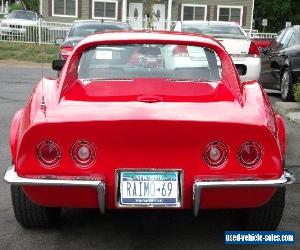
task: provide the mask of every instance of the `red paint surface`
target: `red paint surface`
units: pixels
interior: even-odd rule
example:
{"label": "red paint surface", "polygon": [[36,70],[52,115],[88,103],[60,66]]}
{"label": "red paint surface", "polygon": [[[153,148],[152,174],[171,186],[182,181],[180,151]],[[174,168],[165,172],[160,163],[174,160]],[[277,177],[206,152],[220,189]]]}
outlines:
{"label": "red paint surface", "polygon": [[256,47],[263,48],[267,48],[271,42],[273,40],[271,39],[253,39],[253,42],[258,46]]}
{"label": "red paint surface", "polygon": [[[280,117],[275,115],[266,96],[257,82],[240,83],[234,66],[229,56],[218,42],[204,36],[163,33],[150,33],[134,32],[118,34],[114,32],[89,37],[80,43],[69,57],[59,80],[44,79],[44,90],[47,108],[45,113],[40,109],[41,93],[41,83],[38,84],[32,96],[24,108],[23,114],[15,116],[11,131],[11,149],[17,172],[20,176],[55,176],[59,177],[82,176],[106,180],[106,200],[107,208],[115,208],[116,169],[179,169],[183,170],[184,198],[183,208],[192,208],[192,186],[195,178],[212,178],[225,179],[240,178],[275,179],[283,174],[282,164],[285,149],[284,126]],[[214,50],[218,53],[223,65],[222,80],[218,83],[183,83],[169,82],[164,79],[136,79],[131,82],[100,82],[83,85],[77,79],[77,63],[81,53],[89,47],[103,44],[150,43],[173,43],[205,46]],[[88,188],[46,187],[23,187],[32,200],[42,205],[72,207],[97,207],[97,195],[95,190]],[[248,188],[231,190],[219,189],[203,191],[201,206],[205,208],[240,207],[253,207],[258,206],[269,200],[274,192],[274,188]],[[70,154],[71,146],[79,139],[88,140],[95,145],[97,158],[93,165],[85,169],[80,169],[73,161]],[[42,167],[35,154],[36,147],[42,140],[53,140],[62,148],[62,159],[56,167],[49,169]],[[248,141],[256,141],[263,147],[263,155],[260,164],[252,169],[243,168],[236,157],[239,146]],[[208,143],[217,140],[225,143],[229,150],[228,160],[221,168],[213,169],[208,167],[203,159],[203,150]],[[141,102],[140,99],[157,97],[160,102]]]}

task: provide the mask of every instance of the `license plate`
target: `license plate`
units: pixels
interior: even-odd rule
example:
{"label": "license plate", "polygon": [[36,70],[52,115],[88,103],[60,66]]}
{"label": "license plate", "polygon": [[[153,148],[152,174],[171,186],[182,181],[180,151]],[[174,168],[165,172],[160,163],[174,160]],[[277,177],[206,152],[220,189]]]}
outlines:
{"label": "license plate", "polygon": [[179,203],[179,175],[177,171],[148,172],[128,171],[120,173],[120,205],[151,206],[177,206]]}

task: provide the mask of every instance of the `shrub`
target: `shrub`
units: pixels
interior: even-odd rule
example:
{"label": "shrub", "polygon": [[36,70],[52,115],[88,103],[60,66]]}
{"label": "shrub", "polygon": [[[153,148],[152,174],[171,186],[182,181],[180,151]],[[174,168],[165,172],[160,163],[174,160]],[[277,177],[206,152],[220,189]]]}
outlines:
{"label": "shrub", "polygon": [[294,92],[295,100],[299,102],[300,102],[300,82],[298,82],[298,83],[294,85]]}

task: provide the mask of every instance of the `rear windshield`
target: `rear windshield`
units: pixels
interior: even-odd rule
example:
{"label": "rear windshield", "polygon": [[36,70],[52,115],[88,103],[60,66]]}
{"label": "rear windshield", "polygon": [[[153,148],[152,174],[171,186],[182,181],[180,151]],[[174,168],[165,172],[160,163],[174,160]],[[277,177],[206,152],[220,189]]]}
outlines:
{"label": "rear windshield", "polygon": [[126,24],[108,24],[102,23],[98,22],[100,23],[85,23],[75,24],[71,29],[68,35],[70,37],[85,37],[92,34],[111,30],[111,31],[116,30],[128,30],[129,28],[130,27]]}
{"label": "rear windshield", "polygon": [[216,81],[220,80],[221,68],[220,60],[215,52],[207,48],[185,45],[142,44],[133,44],[129,45],[98,46],[85,51],[81,57],[78,70],[78,75],[81,80],[114,79],[154,78],[160,78],[173,79],[185,81],[191,80],[204,81]]}
{"label": "rear windshield", "polygon": [[240,28],[240,27],[232,25],[212,24],[204,24],[206,23],[201,24],[197,23],[198,24],[182,24],[182,30],[185,32],[189,32],[202,34],[215,35],[232,35],[245,36]]}
{"label": "rear windshield", "polygon": [[37,16],[36,14],[32,12],[22,11],[14,11],[10,13],[7,17],[7,19],[17,19],[32,20],[32,21],[36,20]]}

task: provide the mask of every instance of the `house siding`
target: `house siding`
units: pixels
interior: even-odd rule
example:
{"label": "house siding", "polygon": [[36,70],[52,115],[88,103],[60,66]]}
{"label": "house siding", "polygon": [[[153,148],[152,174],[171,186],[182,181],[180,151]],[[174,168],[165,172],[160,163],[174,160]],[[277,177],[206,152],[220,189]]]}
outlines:
{"label": "house siding", "polygon": [[[244,15],[244,19],[243,26],[246,28],[250,28],[252,15],[252,5],[254,0],[177,0],[175,1],[173,0],[172,9],[172,21],[180,20],[181,16],[181,8],[182,4],[194,4],[207,5],[207,18],[210,20],[217,20],[217,6],[220,5],[239,6],[243,6],[243,10],[247,12]],[[91,8],[92,0],[81,0],[81,4],[78,4],[80,8],[78,10],[78,17],[62,17],[52,16],[51,3],[49,7],[49,2],[53,0],[39,0],[43,2],[42,4],[42,13],[44,17],[47,21],[66,22],[71,22],[77,19],[91,19]],[[118,0],[118,20],[120,21],[122,17],[122,0]],[[127,0],[127,16],[129,9],[129,3],[135,3],[144,2],[141,0]],[[166,6],[165,11],[166,11],[165,16],[167,19],[167,0],[160,1]]]}
{"label": "house siding", "polygon": [[210,19],[208,20],[217,20],[217,7],[218,5],[239,6],[243,6],[247,11],[245,18],[245,23],[242,25],[246,28],[250,28],[251,24],[252,12],[252,5],[254,0],[199,0],[195,1],[191,0],[176,0],[176,4],[172,6],[172,21],[180,20],[181,16],[181,8],[182,4],[193,4],[206,5],[210,8],[207,8],[207,15]]}

